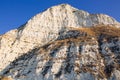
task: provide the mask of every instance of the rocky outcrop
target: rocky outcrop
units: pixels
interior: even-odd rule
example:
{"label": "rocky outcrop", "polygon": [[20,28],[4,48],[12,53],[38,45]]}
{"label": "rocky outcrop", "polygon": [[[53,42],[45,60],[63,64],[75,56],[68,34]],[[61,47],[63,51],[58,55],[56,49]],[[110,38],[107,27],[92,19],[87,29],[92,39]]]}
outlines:
{"label": "rocky outcrop", "polygon": [[119,34],[120,28],[119,30],[120,23],[119,23],[108,15],[100,14],[90,14],[87,12],[80,10],[74,8],[67,4],[60,4],[62,5],[55,6],[48,9],[46,11],[36,15],[26,23],[17,29],[9,31],[3,35],[0,36],[0,72],[1,70],[0,75],[3,76],[11,76],[13,79],[18,80],[120,80],[120,54],[119,56],[120,50],[120,41],[119,37],[120,33]]}

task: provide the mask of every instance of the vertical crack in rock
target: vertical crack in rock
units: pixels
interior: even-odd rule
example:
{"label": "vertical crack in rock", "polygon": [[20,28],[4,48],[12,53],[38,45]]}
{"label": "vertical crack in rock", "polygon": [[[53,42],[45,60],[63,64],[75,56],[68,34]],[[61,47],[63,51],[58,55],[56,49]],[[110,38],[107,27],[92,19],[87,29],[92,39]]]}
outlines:
{"label": "vertical crack in rock", "polygon": [[55,74],[55,77],[58,78],[62,75],[62,72],[63,68],[62,70],[63,66],[62,65],[58,72],[59,73]]}
{"label": "vertical crack in rock", "polygon": [[66,74],[67,73],[71,73],[71,72],[74,68],[75,55],[74,48],[75,48],[75,44],[72,42],[68,43],[71,45],[68,47],[66,60],[65,63],[66,61],[66,66],[64,70]]}
{"label": "vertical crack in rock", "polygon": [[40,73],[44,76],[48,73],[46,72],[50,72],[48,71],[52,68],[53,62],[53,60],[55,56],[60,49],[59,49],[62,45],[61,43],[60,45],[56,47],[53,51],[51,51],[50,55],[49,53],[50,58],[47,63],[43,66],[43,71]]}

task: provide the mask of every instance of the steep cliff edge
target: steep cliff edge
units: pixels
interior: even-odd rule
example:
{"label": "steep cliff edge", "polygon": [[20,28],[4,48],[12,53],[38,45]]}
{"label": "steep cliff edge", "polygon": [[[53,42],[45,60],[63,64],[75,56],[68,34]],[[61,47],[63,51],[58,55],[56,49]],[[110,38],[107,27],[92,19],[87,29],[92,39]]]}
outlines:
{"label": "steep cliff edge", "polygon": [[25,24],[18,28],[19,29],[12,30],[3,35],[0,36],[0,71],[1,69],[0,75],[5,76],[11,76],[13,79],[18,80],[120,80],[120,53],[119,55],[120,49],[120,35],[119,31],[120,23],[115,20],[107,15],[101,14],[90,14],[87,12],[80,10],[74,8],[67,4],[63,4],[61,5],[55,6],[46,10],[45,12],[38,14],[31,19]]}

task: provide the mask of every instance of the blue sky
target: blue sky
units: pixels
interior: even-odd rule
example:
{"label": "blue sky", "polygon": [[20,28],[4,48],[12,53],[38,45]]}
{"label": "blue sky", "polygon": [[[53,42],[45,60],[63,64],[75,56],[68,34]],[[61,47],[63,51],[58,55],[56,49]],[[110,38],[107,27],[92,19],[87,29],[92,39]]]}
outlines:
{"label": "blue sky", "polygon": [[0,0],[0,34],[2,34],[12,29],[14,29],[18,27],[26,22],[32,17],[38,13],[39,13],[52,6],[64,3],[67,3],[79,9],[87,11],[91,13],[102,13],[107,14],[113,17],[119,21],[120,21],[120,0]]}

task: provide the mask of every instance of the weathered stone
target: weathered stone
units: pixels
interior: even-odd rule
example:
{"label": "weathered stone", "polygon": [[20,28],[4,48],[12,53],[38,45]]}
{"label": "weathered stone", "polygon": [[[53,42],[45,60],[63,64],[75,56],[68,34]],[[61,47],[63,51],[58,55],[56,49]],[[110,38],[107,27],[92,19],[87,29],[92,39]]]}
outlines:
{"label": "weathered stone", "polygon": [[117,30],[120,26],[120,23],[118,22],[114,19],[107,15],[101,14],[91,14],[87,12],[74,8],[67,4],[60,4],[62,5],[55,6],[48,9],[46,11],[36,15],[25,24],[18,28],[19,29],[12,30],[0,36],[0,75],[5,76],[11,76],[13,79],[18,80],[119,80],[119,76],[116,75],[120,73],[120,61],[119,57],[120,49],[120,40],[118,36],[112,37],[110,37],[110,35],[106,38],[107,34],[101,34],[96,36],[91,34],[87,34],[91,32],[85,31],[86,27],[92,28],[90,27],[98,25],[110,26],[114,26]]}

